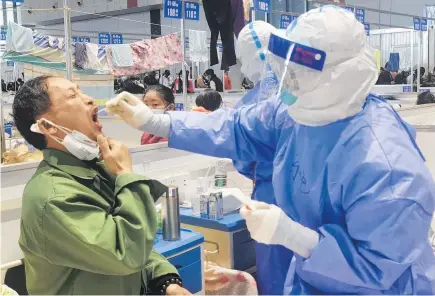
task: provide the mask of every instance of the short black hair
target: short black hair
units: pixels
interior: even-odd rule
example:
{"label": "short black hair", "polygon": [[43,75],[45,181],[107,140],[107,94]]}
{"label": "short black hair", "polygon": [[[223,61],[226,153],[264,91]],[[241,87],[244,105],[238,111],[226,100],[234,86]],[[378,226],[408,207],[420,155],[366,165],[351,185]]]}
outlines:
{"label": "short black hair", "polygon": [[53,76],[40,76],[27,81],[17,92],[14,99],[12,110],[13,114],[12,115],[18,130],[27,142],[40,150],[47,148],[47,143],[44,135],[33,132],[29,129],[36,121],[39,116],[49,111],[51,106],[51,101],[48,93],[47,80]]}
{"label": "short black hair", "polygon": [[435,98],[434,94],[433,94],[429,92],[423,92],[418,95],[417,104],[418,105],[430,104],[434,104],[435,102]]}
{"label": "short black hair", "polygon": [[211,75],[209,76],[214,76],[215,74],[214,70],[210,68],[211,69],[207,69],[204,73],[206,76]]}
{"label": "short black hair", "polygon": [[222,106],[223,101],[221,96],[220,93],[215,90],[210,89],[206,89],[203,93],[199,94],[196,99],[195,102],[198,107],[202,107],[209,111],[214,111],[218,109]]}
{"label": "short black hair", "polygon": [[171,89],[161,84],[156,84],[158,85],[152,85],[147,88],[144,95],[145,95],[150,91],[154,91],[158,93],[160,97],[165,103],[166,106],[168,106],[175,103],[175,97]]}

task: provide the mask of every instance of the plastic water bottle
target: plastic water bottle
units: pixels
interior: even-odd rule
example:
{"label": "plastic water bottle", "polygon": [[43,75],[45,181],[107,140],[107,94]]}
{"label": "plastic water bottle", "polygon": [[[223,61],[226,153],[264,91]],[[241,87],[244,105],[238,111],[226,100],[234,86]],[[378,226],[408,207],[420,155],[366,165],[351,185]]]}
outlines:
{"label": "plastic water bottle", "polygon": [[[201,218],[208,218],[209,216],[209,198],[207,194],[206,193],[207,189],[205,185],[206,183],[206,179],[201,177],[202,178],[198,178],[197,195],[196,197],[199,202],[199,214]],[[191,207],[194,207],[193,203]]]}
{"label": "plastic water bottle", "polygon": [[202,182],[201,183],[202,180],[198,180],[198,183],[196,189],[196,193],[195,197],[191,200],[192,208],[192,215],[195,216],[201,216],[201,195],[203,195],[205,191]]}
{"label": "plastic water bottle", "polygon": [[211,193],[210,195],[209,204],[209,219],[216,220],[218,220],[218,215],[219,211],[218,206],[218,201],[217,197],[215,193]]}
{"label": "plastic water bottle", "polygon": [[205,218],[208,219],[209,217],[209,196],[206,194],[204,193],[200,195],[200,214],[201,218]]}

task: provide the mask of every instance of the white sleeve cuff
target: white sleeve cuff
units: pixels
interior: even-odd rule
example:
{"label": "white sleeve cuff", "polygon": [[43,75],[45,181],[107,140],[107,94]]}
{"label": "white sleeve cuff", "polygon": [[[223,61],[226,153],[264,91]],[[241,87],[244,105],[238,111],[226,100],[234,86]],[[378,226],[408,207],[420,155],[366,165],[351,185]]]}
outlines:
{"label": "white sleeve cuff", "polygon": [[160,137],[168,138],[170,133],[170,131],[171,119],[169,114],[155,114],[147,123],[139,127],[139,130]]}

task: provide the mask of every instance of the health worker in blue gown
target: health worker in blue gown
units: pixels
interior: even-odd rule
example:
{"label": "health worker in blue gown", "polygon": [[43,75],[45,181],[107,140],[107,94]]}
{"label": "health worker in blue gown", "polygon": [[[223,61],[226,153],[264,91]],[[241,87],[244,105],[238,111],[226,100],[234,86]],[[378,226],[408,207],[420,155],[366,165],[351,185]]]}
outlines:
{"label": "health worker in blue gown", "polygon": [[[265,52],[267,51],[270,35],[277,29],[264,21],[256,21],[250,23],[243,28],[239,34],[236,45],[237,54],[241,65],[241,72],[256,85],[254,89],[250,90],[240,101],[234,108],[237,109],[251,105],[256,103],[260,100],[270,98],[278,85],[278,80],[268,85],[260,85],[260,81],[265,61]],[[259,295],[282,295],[284,284],[290,263],[293,256],[293,252],[283,246],[256,243],[256,250],[257,284]],[[255,182],[252,198],[255,200],[270,204],[276,204],[275,199],[272,182],[273,166],[273,162],[241,161],[233,161],[234,167],[243,175]],[[281,109],[283,114],[282,118],[283,122],[287,121],[289,126],[292,126],[292,120],[286,113],[286,107],[283,105]]]}
{"label": "health worker in blue gown", "polygon": [[[171,112],[161,115],[155,114],[135,97],[125,93],[107,103],[108,111],[121,116],[128,124],[145,132],[168,138],[170,147],[207,155],[243,161],[273,162],[273,183],[276,205],[259,202],[240,210],[252,237],[259,243],[282,246],[294,252],[283,292],[287,294],[435,294],[435,259],[428,237],[430,224],[434,210],[435,184],[415,140],[415,130],[401,119],[390,105],[370,93],[377,79],[377,68],[373,52],[367,44],[364,27],[351,12],[332,6],[325,6],[305,13],[291,24],[284,35],[272,33],[266,54],[267,70],[279,77],[280,83],[277,96],[237,110],[222,109],[209,114],[190,112]],[[295,123],[291,127],[283,116],[290,116]],[[282,103],[288,106],[283,113]]]}

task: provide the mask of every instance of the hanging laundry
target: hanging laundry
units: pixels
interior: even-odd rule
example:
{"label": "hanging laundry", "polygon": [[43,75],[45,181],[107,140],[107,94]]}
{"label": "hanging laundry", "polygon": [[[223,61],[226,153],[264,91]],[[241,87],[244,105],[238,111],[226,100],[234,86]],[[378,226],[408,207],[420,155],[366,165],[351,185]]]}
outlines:
{"label": "hanging laundry", "polygon": [[245,23],[250,21],[250,19],[251,6],[253,6],[253,4],[251,0],[243,0],[244,16]]}
{"label": "hanging laundry", "polygon": [[99,54],[99,45],[97,44],[89,43],[85,43],[86,50],[84,51],[86,52],[85,61],[84,66],[83,64],[84,69],[95,70],[100,70],[101,68],[100,59],[98,58]]}
{"label": "hanging laundry", "polygon": [[65,42],[64,38],[58,38],[58,42],[57,47],[59,50],[64,50],[65,48]]}
{"label": "hanging laundry", "polygon": [[168,67],[183,61],[183,57],[181,49],[181,42],[177,34],[172,34],[154,39],[140,41],[130,44],[133,58],[133,66],[129,67],[116,67],[113,63],[113,54],[110,47],[106,47],[107,60],[108,66],[113,75],[118,76],[130,76]]}
{"label": "hanging laundry", "polygon": [[232,3],[232,12],[234,24],[234,33],[237,39],[240,32],[243,28],[245,25],[244,15],[244,11],[243,0],[232,0],[231,5]]}
{"label": "hanging laundry", "polygon": [[379,69],[380,71],[381,65],[381,51],[377,49],[374,50],[374,54],[376,61],[377,65],[377,69]]}
{"label": "hanging laundry", "polygon": [[129,67],[133,66],[133,55],[132,50],[129,44],[120,44],[118,45],[111,45],[110,47],[112,55],[112,62],[114,67]]}
{"label": "hanging laundry", "polygon": [[86,45],[85,43],[77,42],[73,45],[75,47],[74,56],[75,60],[74,65],[77,69],[84,69],[84,65],[85,67],[87,53],[86,52]]}
{"label": "hanging laundry", "polygon": [[33,36],[33,32],[31,29],[23,27],[11,21],[8,22],[7,38],[6,47],[6,51],[13,51],[21,53],[28,52],[32,50],[34,46]]}
{"label": "hanging laundry", "polygon": [[397,72],[399,69],[400,61],[400,57],[399,53],[390,53],[390,60],[389,58],[390,70],[392,72]]}
{"label": "hanging laundry", "polygon": [[49,36],[44,35],[36,33],[33,36],[34,45],[40,47],[45,48],[49,47]]}
{"label": "hanging laundry", "polygon": [[210,50],[210,65],[212,66],[218,64],[219,62],[216,46],[219,35],[220,35],[222,41],[223,51],[221,63],[221,69],[225,70],[236,64],[236,58],[234,42],[234,34],[232,14],[232,7],[231,0],[203,0],[203,6],[207,22],[211,33]]}
{"label": "hanging laundry", "polygon": [[48,36],[49,40],[48,39],[49,43],[49,47],[56,49],[58,48],[58,46],[59,42],[57,37],[52,36]]}
{"label": "hanging laundry", "polygon": [[203,31],[189,30],[189,54],[191,62],[207,62],[208,60],[207,36],[205,31]]}

